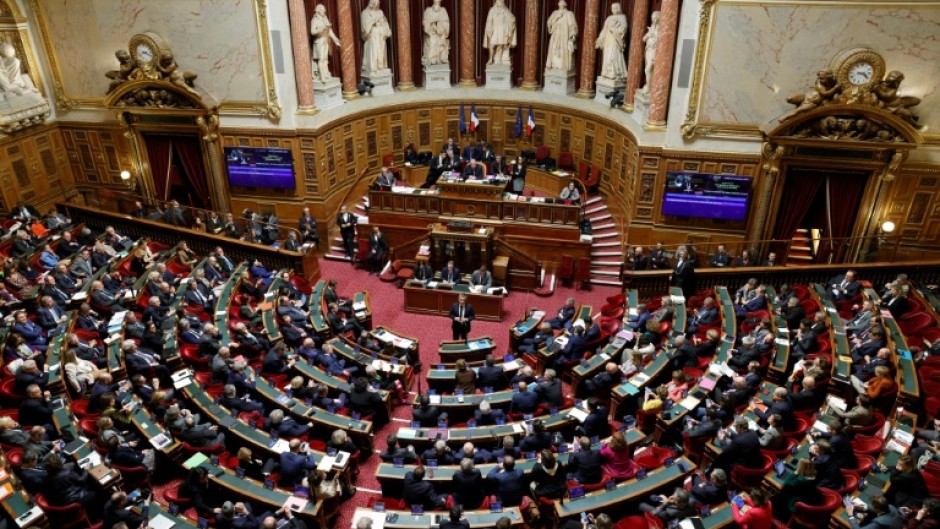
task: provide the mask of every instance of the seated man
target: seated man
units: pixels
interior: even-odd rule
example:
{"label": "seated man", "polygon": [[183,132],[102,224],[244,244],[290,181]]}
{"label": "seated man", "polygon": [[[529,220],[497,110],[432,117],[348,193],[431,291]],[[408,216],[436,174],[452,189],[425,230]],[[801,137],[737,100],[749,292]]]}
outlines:
{"label": "seated man", "polygon": [[559,310],[556,317],[548,320],[548,322],[552,329],[560,329],[566,327],[574,316],[576,311],[574,298],[568,298],[565,305]]}
{"label": "seated man", "polygon": [[504,507],[509,506],[518,506],[527,492],[526,477],[522,470],[515,468],[515,459],[511,456],[506,455],[504,459],[503,463],[498,465],[489,472],[486,477],[487,481],[491,483],[497,497],[501,502]]}
{"label": "seated man", "polygon": [[578,433],[588,438],[609,436],[611,430],[608,415],[608,409],[604,406],[600,405],[598,401],[595,397],[591,397],[587,400],[587,404],[589,413],[582,423],[577,429]]}
{"label": "seated man", "polygon": [[487,269],[485,265],[478,270],[473,272],[471,276],[471,286],[480,286],[485,291],[492,287],[493,279],[492,274]]}
{"label": "seated man", "polygon": [[529,392],[525,382],[519,382],[518,387],[518,392],[513,394],[510,407],[510,411],[523,414],[534,414],[538,407],[539,400],[538,395],[534,392]]}
{"label": "seated man", "polygon": [[401,447],[396,434],[391,434],[387,436],[387,449],[379,454],[380,458],[386,462],[394,462],[395,459],[401,459],[404,464],[414,464],[417,460],[417,455],[414,450],[414,446]]}
{"label": "seated man", "polygon": [[418,404],[413,411],[413,420],[419,423],[421,427],[428,428],[437,427],[441,420],[446,420],[447,414],[441,411],[436,407],[430,405],[430,398],[427,394],[423,394],[419,398]]}
{"label": "seated man", "polygon": [[471,159],[464,169],[464,170],[462,175],[464,179],[481,179],[485,176],[484,173],[483,164],[479,163],[477,160]]}
{"label": "seated man", "polygon": [[424,480],[425,470],[425,466],[419,466],[405,475],[403,486],[403,499],[406,506],[417,505],[422,505],[427,511],[445,506],[446,496],[437,493],[432,485]]}
{"label": "seated man", "polygon": [[582,436],[579,440],[580,451],[571,453],[568,460],[568,466],[567,470],[570,478],[576,479],[582,484],[596,484],[601,482],[603,477],[602,468],[604,463],[604,459],[599,450],[592,448],[592,442],[590,437],[586,436]]}
{"label": "seated man", "polygon": [[545,321],[539,326],[539,331],[530,337],[524,338],[516,350],[522,354],[536,354],[539,349],[549,347],[553,340],[554,334],[551,325]]}
{"label": "seated man", "polygon": [[495,425],[501,421],[506,421],[505,413],[499,409],[492,409],[491,404],[485,400],[480,403],[479,408],[474,411],[474,420],[478,427]]}
{"label": "seated man", "polygon": [[272,431],[276,431],[279,437],[290,439],[296,438],[304,435],[308,433],[311,427],[309,424],[299,424],[296,420],[291,417],[285,417],[284,411],[280,409],[272,410],[264,424],[265,430]]}
{"label": "seated man", "polygon": [[379,187],[390,188],[396,185],[396,179],[395,174],[391,172],[387,166],[383,166],[377,179],[375,185]]}
{"label": "seated man", "polygon": [[688,322],[687,335],[691,336],[697,332],[699,326],[711,325],[719,321],[719,313],[713,297],[706,297],[701,307],[693,310]]}

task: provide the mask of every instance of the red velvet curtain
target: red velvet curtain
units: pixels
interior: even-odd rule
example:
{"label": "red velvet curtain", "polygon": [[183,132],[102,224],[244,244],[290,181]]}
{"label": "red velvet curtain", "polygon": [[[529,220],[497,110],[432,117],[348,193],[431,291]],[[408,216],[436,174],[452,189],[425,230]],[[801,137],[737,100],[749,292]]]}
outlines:
{"label": "red velvet curtain", "polygon": [[[845,238],[851,235],[857,216],[861,199],[870,173],[858,171],[831,172],[826,176],[829,189],[830,204],[829,211],[831,230],[829,237],[836,239]],[[825,244],[820,247],[816,262],[827,263],[830,253],[838,255],[848,246],[844,241],[833,241],[832,245]]]}
{"label": "red velvet curtain", "polygon": [[202,153],[199,139],[192,136],[179,136],[172,139],[173,148],[177,158],[183,169],[180,175],[193,191],[193,206],[204,208],[209,205],[209,191],[203,163]]}
{"label": "red velvet curtain", "polygon": [[[777,214],[773,238],[779,240],[788,241],[799,227],[809,211],[811,206],[825,179],[825,175],[823,171],[805,168],[790,168],[787,175],[784,191]],[[785,242],[775,245],[777,252],[785,247]]]}
{"label": "red velvet curtain", "polygon": [[167,201],[168,188],[167,184],[170,165],[171,147],[172,140],[169,136],[151,135],[145,135],[144,137],[149,165],[151,170],[151,174],[156,196],[160,201]]}

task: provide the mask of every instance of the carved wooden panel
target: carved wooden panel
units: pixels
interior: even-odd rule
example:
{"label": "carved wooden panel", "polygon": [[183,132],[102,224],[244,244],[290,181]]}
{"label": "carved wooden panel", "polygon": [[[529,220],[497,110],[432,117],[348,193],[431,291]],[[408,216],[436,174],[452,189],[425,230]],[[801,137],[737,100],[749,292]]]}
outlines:
{"label": "carved wooden panel", "polygon": [[929,193],[919,192],[915,194],[906,220],[908,224],[921,224],[923,223],[927,213],[927,209],[931,199],[931,194]]}
{"label": "carved wooden panel", "polygon": [[591,134],[584,137],[583,154],[584,159],[589,162],[593,157],[594,138]]}
{"label": "carved wooden panel", "polygon": [[560,136],[559,148],[559,152],[570,151],[571,135],[571,131],[568,129],[561,129]]}
{"label": "carved wooden panel", "polygon": [[[418,124],[418,147],[419,151],[424,149],[430,146],[431,142],[431,126],[429,122],[424,122]],[[433,147],[430,151],[434,152]]]}

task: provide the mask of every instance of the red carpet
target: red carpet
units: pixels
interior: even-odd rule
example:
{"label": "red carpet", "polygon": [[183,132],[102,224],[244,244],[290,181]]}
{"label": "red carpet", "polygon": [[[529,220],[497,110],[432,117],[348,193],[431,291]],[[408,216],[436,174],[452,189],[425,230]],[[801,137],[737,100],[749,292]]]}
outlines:
{"label": "red carpet", "polygon": [[[340,294],[349,298],[355,291],[367,290],[370,295],[374,326],[381,325],[418,339],[422,364],[426,366],[434,365],[439,359],[437,353],[439,342],[452,339],[450,321],[447,317],[414,314],[405,312],[402,291],[393,283],[386,283],[360,269],[354,269],[351,263],[321,259],[320,263],[323,279],[336,279]],[[511,292],[504,301],[504,318],[502,322],[473,321],[470,338],[489,336],[497,343],[496,352],[498,357],[507,353],[509,329],[518,320],[524,316],[527,309],[536,308],[552,313],[562,306],[568,297],[575,297],[577,307],[583,304],[592,305],[596,313],[605,302],[606,298],[620,293],[619,288],[594,285],[590,290],[578,290],[557,285],[553,297],[545,298],[521,292]],[[341,503],[340,513],[333,525],[334,529],[345,529],[350,527],[352,514],[357,506],[364,506],[373,493],[361,489],[381,490],[374,476],[380,458],[375,455],[362,464],[356,484],[359,489],[353,500]],[[402,426],[407,426],[411,416],[411,407],[399,406],[394,410],[393,417],[406,419],[406,422],[394,421],[375,432],[374,443],[377,452],[385,449],[385,437]]]}

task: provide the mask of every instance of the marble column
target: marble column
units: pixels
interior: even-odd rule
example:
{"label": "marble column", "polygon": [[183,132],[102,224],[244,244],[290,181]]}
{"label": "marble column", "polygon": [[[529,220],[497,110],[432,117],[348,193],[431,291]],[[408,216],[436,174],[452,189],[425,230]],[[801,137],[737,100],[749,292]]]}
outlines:
{"label": "marble column", "polygon": [[526,0],[525,7],[525,22],[526,32],[524,38],[523,75],[523,81],[520,88],[527,90],[536,90],[539,86],[537,78],[538,58],[538,40],[540,28],[539,13],[539,0]]}
{"label": "marble column", "polygon": [[304,0],[288,0],[288,4],[296,86],[299,111],[311,111],[315,105],[314,98],[310,41],[311,37],[309,32]]}
{"label": "marble column", "polygon": [[410,91],[416,89],[413,79],[412,56],[411,21],[410,20],[411,0],[396,0],[396,32],[398,59],[398,68],[399,80],[398,89],[401,91]]}
{"label": "marble column", "polygon": [[647,126],[658,127],[665,126],[667,116],[677,34],[677,28],[679,0],[663,0],[660,11],[659,30],[659,39],[657,43],[653,73],[653,78],[650,84],[651,97],[650,110]]}
{"label": "marble column", "polygon": [[460,0],[459,35],[460,43],[459,54],[460,58],[459,71],[459,87],[477,87],[474,71],[476,53],[475,30],[475,0]]}
{"label": "marble column", "polygon": [[355,58],[355,46],[359,44],[358,32],[354,30],[352,18],[352,3],[347,1],[338,1],[336,3],[341,53],[341,70],[343,97],[347,99],[354,99],[359,97],[357,89],[357,71]]}
{"label": "marble column", "polygon": [[594,80],[595,82],[596,44],[599,15],[599,0],[587,0],[585,8],[585,16],[581,48],[580,71],[580,87],[576,96],[580,98],[592,99],[595,95]]}
{"label": "marble column", "polygon": [[635,92],[639,89],[644,69],[644,60],[645,44],[642,40],[648,24],[649,0],[636,0],[631,21],[632,26],[631,31],[626,85],[624,107],[628,111],[633,109]]}

